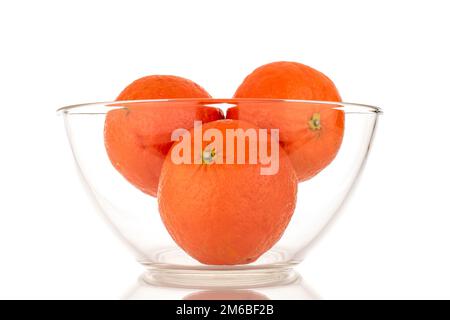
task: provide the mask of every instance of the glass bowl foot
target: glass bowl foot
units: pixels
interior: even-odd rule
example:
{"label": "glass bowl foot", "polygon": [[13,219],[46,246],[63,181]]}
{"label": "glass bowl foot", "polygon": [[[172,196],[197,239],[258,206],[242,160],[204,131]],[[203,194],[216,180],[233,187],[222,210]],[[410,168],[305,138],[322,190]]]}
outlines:
{"label": "glass bowl foot", "polygon": [[151,285],[190,288],[253,288],[288,284],[296,280],[298,275],[292,268],[283,266],[277,267],[252,269],[234,270],[206,270],[184,269],[171,269],[152,266],[142,275],[142,280]]}

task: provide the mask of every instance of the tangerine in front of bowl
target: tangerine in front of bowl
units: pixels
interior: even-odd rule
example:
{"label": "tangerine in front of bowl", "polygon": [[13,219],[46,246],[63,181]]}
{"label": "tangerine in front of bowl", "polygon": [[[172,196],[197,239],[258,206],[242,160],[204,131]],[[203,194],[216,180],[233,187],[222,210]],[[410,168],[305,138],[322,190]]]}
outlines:
{"label": "tangerine in front of bowl", "polygon": [[[233,120],[220,120],[205,124],[201,129],[202,137],[208,132],[212,132],[224,138],[220,141],[216,136],[214,146],[204,139],[199,150],[195,149],[194,129],[182,136],[180,141],[174,144],[163,165],[158,192],[159,209],[163,222],[175,242],[191,256],[204,264],[221,265],[247,264],[254,261],[273,246],[279,240],[288,224],[295,208],[297,189],[297,180],[294,168],[285,152],[267,131],[260,131],[258,127],[245,121]],[[279,161],[272,174],[262,174],[262,170],[267,167],[268,162],[263,159],[258,148],[267,148],[274,161]],[[172,158],[174,154],[180,153],[180,146],[183,144],[192,151],[191,162],[179,163]],[[239,141],[243,136],[227,134],[236,131],[245,135],[251,132],[257,132],[255,144],[245,139],[244,149],[238,149]]]}

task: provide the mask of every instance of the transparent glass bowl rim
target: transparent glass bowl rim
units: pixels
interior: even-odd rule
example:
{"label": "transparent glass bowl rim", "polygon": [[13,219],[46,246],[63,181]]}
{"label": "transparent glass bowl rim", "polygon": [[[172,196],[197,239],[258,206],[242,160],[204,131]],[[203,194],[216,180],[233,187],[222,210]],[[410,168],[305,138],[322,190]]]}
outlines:
{"label": "transparent glass bowl rim", "polygon": [[225,105],[228,107],[232,107],[237,106],[241,103],[262,103],[260,104],[271,103],[302,104],[311,104],[334,105],[336,106],[332,109],[341,110],[347,113],[376,114],[383,114],[382,109],[378,107],[370,105],[357,103],[338,102],[328,101],[304,100],[280,99],[266,99],[244,98],[216,99],[218,98],[190,98],[188,99],[155,99],[135,100],[113,101],[87,103],[70,105],[57,109],[57,113],[72,114],[105,114],[109,111],[116,108],[121,109],[125,108],[127,104],[164,103],[172,103],[195,102],[207,107],[217,107],[221,105]]}

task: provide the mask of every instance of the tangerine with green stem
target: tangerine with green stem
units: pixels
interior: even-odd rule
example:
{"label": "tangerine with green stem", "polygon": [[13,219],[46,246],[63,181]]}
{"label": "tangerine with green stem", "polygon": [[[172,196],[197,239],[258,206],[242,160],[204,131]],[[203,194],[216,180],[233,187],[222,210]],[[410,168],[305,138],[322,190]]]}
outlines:
{"label": "tangerine with green stem", "polygon": [[[227,118],[249,121],[262,128],[276,128],[280,130],[280,142],[290,157],[297,174],[299,182],[308,180],[320,172],[330,164],[337,154],[343,139],[345,118],[343,111],[339,110],[340,95],[334,83],[323,73],[301,63],[283,61],[266,64],[260,67],[247,76],[237,90],[234,97],[238,98],[309,100],[304,102],[286,104],[281,101],[249,103],[243,102],[227,110]],[[328,103],[317,103],[312,101],[322,101]]]}

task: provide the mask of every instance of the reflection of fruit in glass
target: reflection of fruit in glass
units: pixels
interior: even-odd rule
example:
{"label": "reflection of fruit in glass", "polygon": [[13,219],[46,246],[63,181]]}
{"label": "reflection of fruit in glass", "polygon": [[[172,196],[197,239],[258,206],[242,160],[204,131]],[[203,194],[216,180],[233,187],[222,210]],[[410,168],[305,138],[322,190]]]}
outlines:
{"label": "reflection of fruit in glass", "polygon": [[[256,104],[242,103],[236,107],[230,108],[227,112],[227,118],[249,121],[262,128],[278,128],[280,132],[280,142],[290,157],[297,174],[299,181],[304,181],[314,176],[327,166],[335,157],[341,145],[344,129],[344,113],[336,109],[337,105],[332,103],[326,104],[310,103],[306,105],[304,103],[297,106],[289,105],[274,101]],[[302,64],[294,62],[275,62],[260,67],[247,76],[234,95],[235,98],[259,98],[311,100],[339,102],[341,98],[333,82],[321,72]]]}
{"label": "reflection of fruit in glass", "polygon": [[[125,108],[108,111],[106,118],[104,132],[105,144],[108,155],[115,168],[131,183],[145,193],[156,196],[160,172],[165,157],[172,144],[171,135],[174,130],[180,128],[192,128],[195,120],[207,122],[224,118],[220,109],[201,106],[188,102],[177,103],[171,104],[145,103],[128,103]],[[176,98],[208,98],[209,94],[203,89],[192,81],[178,77],[170,76],[149,76],[137,80],[128,86],[119,96],[117,100]]]}
{"label": "reflection of fruit in glass", "polygon": [[[237,137],[227,138],[226,129],[259,130],[256,126],[242,121],[230,120],[219,120],[204,125],[202,129],[203,134],[209,129],[216,129],[223,137],[222,149],[209,149],[210,141],[202,141],[201,150],[196,151],[193,140],[189,141],[193,153],[192,160],[201,158],[200,164],[175,164],[171,157],[173,152],[188,136],[184,135],[181,141],[174,144],[163,165],[158,193],[160,213],[164,223],[175,242],[190,255],[204,264],[223,265],[245,264],[253,262],[276,243],[282,235],[293,213],[296,201],[297,183],[295,172],[285,152],[280,147],[278,154],[278,172],[272,175],[262,175],[260,169],[264,166],[254,144],[247,142],[243,150],[245,154],[245,164],[236,163],[238,151]],[[258,136],[258,142],[269,149],[269,155],[276,155],[276,149],[266,145],[272,143],[269,134],[265,133]],[[227,155],[226,145],[231,143],[235,144],[227,152],[234,152],[234,164],[226,163]],[[251,155],[256,155],[257,159],[256,163],[250,164]]]}
{"label": "reflection of fruit in glass", "polygon": [[269,300],[269,298],[263,294],[256,291],[250,290],[227,290],[223,290],[199,291],[188,295],[183,298],[183,300]]}

